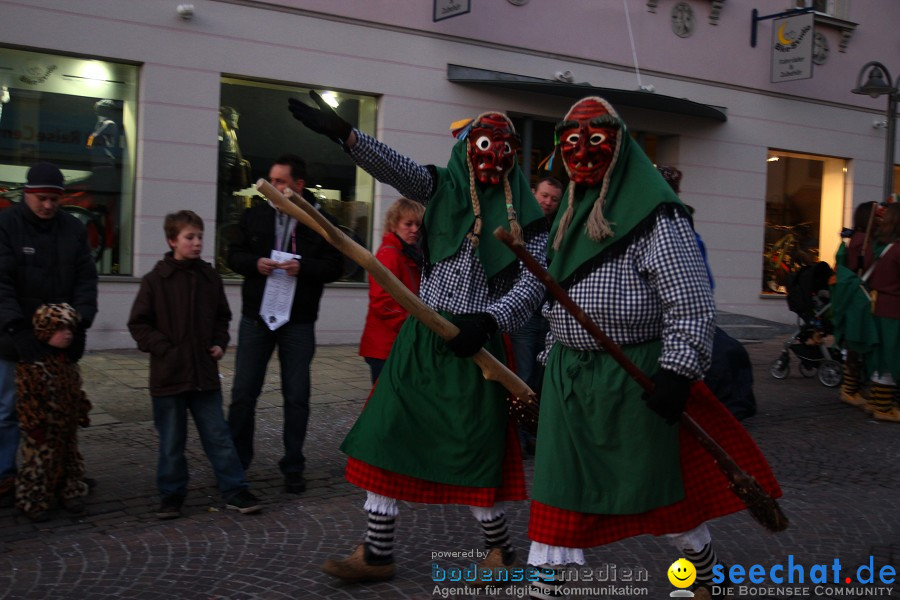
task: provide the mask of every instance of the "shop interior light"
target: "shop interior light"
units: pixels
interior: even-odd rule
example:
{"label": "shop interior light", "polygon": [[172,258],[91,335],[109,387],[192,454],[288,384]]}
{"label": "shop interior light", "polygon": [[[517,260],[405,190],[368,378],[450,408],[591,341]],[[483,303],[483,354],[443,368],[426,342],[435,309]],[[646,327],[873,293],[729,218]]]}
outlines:
{"label": "shop interior light", "polygon": [[339,102],[336,93],[331,91],[326,91],[321,94],[322,99],[330,106],[333,108],[337,108],[339,106]]}
{"label": "shop interior light", "polygon": [[90,61],[82,61],[75,73],[64,73],[61,77],[72,79],[78,79],[87,80],[105,83],[125,83],[122,81],[112,79],[113,74],[106,63],[99,61],[88,60]]}

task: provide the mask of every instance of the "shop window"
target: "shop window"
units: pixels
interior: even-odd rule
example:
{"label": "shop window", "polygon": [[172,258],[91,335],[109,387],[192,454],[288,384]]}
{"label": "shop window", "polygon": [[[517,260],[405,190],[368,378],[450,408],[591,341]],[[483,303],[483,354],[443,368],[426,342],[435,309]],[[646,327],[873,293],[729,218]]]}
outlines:
{"label": "shop window", "polygon": [[766,201],[765,244],[763,249],[762,294],[785,294],[792,274],[821,260],[831,262],[840,243],[839,233],[842,227],[846,165],[843,159],[778,151],[768,151]]}
{"label": "shop window", "polygon": [[[242,211],[255,203],[265,201],[252,184],[260,178],[266,178],[272,163],[280,154],[291,153],[301,156],[307,163],[306,189],[313,193],[323,208],[337,219],[342,230],[364,246],[371,248],[373,187],[373,178],[357,167],[338,145],[311,131],[296,121],[287,109],[289,97],[297,98],[312,104],[308,94],[310,88],[251,81],[226,77],[222,79],[219,121],[219,168],[218,173],[216,263],[219,272],[226,276],[237,276],[226,265],[228,243],[233,240]],[[337,113],[361,131],[374,135],[376,102],[375,97],[316,88],[335,108]],[[341,281],[364,281],[364,271],[348,258]]]}
{"label": "shop window", "polygon": [[52,162],[59,166],[65,177],[67,190],[62,199],[62,208],[82,221],[88,229],[89,242],[100,274],[130,274],[132,266],[132,227],[137,67],[106,61],[0,48],[0,205],[0,210],[22,201],[26,172],[36,162]]}

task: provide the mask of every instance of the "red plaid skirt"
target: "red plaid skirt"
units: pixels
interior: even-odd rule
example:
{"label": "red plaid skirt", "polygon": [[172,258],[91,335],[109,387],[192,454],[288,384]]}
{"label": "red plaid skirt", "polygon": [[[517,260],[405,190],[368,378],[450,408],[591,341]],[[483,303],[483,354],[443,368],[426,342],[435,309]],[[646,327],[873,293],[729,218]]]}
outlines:
{"label": "red plaid skirt", "polygon": [[510,419],[507,424],[506,446],[502,469],[502,481],[498,488],[467,487],[428,481],[389,471],[349,457],[345,472],[346,479],[352,484],[366,490],[395,499],[413,502],[437,504],[457,504],[473,506],[493,506],[497,501],[527,499],[521,451],[514,422]]}
{"label": "red plaid skirt", "polygon": [[[711,519],[743,510],[745,506],[738,496],[729,488],[728,480],[705,449],[701,447],[694,437],[682,428],[680,436],[681,465],[685,496],[681,501],[638,514],[622,515],[587,514],[558,508],[532,501],[530,512],[529,536],[532,540],[550,545],[577,548],[595,547],[642,534],[658,535],[688,531]],[[701,381],[692,388],[686,411],[734,460],[742,469],[754,477],[764,490],[777,499],[781,495],[781,490],[767,462],[755,443],[743,427]]]}

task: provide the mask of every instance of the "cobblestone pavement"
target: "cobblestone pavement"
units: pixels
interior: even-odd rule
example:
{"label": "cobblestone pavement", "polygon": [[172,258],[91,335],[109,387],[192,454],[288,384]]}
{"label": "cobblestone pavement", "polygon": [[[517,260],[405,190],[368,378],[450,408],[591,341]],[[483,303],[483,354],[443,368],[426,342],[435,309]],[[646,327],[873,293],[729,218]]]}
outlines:
{"label": "cobblestone pavement", "polygon": [[[188,459],[193,480],[184,518],[171,521],[157,521],[154,482],[156,442],[146,385],[147,357],[135,351],[95,352],[82,362],[87,391],[94,402],[93,425],[81,433],[80,442],[91,476],[99,480],[85,515],[76,518],[59,512],[47,523],[33,524],[14,509],[0,509],[0,598],[155,599],[408,598],[463,597],[491,595],[432,579],[432,566],[467,567],[468,559],[437,557],[435,553],[480,550],[481,536],[477,524],[464,507],[403,505],[398,522],[396,553],[398,576],[391,582],[365,586],[341,584],[320,573],[319,565],[330,556],[347,554],[364,533],[363,493],[343,481],[344,458],[337,448],[361,408],[368,391],[368,369],[351,346],[320,346],[313,365],[313,409],[307,442],[308,490],[300,496],[285,495],[277,466],[281,445],[280,385],[275,367],[270,371],[258,411],[257,454],[248,476],[253,490],[265,500],[264,512],[252,516],[225,511],[194,433],[190,434]],[[872,559],[876,570],[887,564],[900,569],[900,486],[896,471],[900,449],[900,424],[879,423],[839,401],[837,390],[801,376],[794,358],[792,375],[777,381],[768,374],[768,365],[778,356],[783,338],[747,345],[754,363],[759,414],[744,423],[770,460],[785,492],[780,504],[791,519],[791,528],[777,535],[768,534],[744,512],[718,520],[710,526],[721,558],[734,566],[787,564],[789,558],[805,567],[810,597],[816,592],[809,579],[811,566],[840,560],[842,578]],[[585,598],[619,597],[626,594],[660,598],[672,591],[664,572],[679,555],[663,540],[644,535],[585,553],[598,578],[607,573],[609,582],[581,582]],[[513,539],[524,555],[527,550],[527,503],[513,503],[508,511]],[[228,401],[234,354],[230,352],[221,365]],[[749,597],[773,597],[782,595],[769,585],[746,592]],[[493,595],[498,598],[521,597],[523,588],[511,587]],[[826,586],[821,597],[847,597],[838,586]],[[629,572],[646,574],[646,581],[626,581]]]}

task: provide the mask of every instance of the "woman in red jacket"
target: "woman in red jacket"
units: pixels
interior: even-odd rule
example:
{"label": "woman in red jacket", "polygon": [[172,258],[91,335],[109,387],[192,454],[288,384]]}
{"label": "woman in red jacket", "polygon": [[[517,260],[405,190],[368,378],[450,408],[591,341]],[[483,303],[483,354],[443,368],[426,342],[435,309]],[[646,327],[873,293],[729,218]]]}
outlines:
{"label": "woman in red jacket", "polygon": [[[384,234],[381,245],[376,254],[376,258],[415,294],[418,295],[422,264],[422,258],[418,243],[425,207],[416,201],[406,198],[399,198],[389,208],[385,217]],[[400,329],[409,314],[369,275],[369,304],[365,326],[360,343],[359,353],[370,367],[373,385],[377,379]]]}

